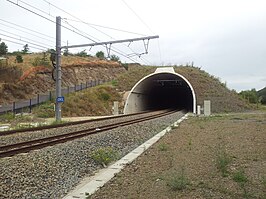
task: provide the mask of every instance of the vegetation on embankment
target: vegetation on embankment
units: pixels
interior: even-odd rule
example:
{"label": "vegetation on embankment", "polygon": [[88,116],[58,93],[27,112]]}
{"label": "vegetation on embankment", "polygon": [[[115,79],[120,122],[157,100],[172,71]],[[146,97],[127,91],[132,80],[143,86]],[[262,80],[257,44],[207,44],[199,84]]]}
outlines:
{"label": "vegetation on embankment", "polygon": [[[65,101],[62,105],[62,117],[88,116],[112,115],[112,111],[113,101],[117,101],[121,103],[122,99],[121,95],[119,94],[113,86],[105,84],[107,85],[102,85],[91,88],[78,92],[69,94],[65,96]],[[50,102],[47,102],[38,107],[34,108],[33,113],[42,118],[54,117],[54,103]]]}
{"label": "vegetation on embankment", "polygon": [[[55,82],[52,77],[53,68],[46,53],[45,58],[43,53],[38,54],[27,54],[23,55],[24,63],[15,63],[15,56],[9,56],[8,62],[8,66],[0,66],[0,104],[6,104],[25,99],[36,98],[36,94],[40,94],[51,90],[55,90]],[[117,75],[126,72],[125,68],[120,63],[112,61],[104,60],[93,57],[62,56],[62,86],[64,87],[76,85],[98,79],[101,80],[110,80],[116,78]]]}
{"label": "vegetation on embankment", "polygon": [[236,91],[227,88],[226,83],[222,83],[220,79],[196,67],[182,66],[178,66],[180,67],[175,67],[175,71],[188,79],[195,91],[196,96],[197,100],[197,104],[202,106],[204,100],[210,100],[211,104],[212,112],[216,113],[227,112],[238,112],[252,109],[252,106],[250,105],[238,95]]}
{"label": "vegetation on embankment", "polygon": [[[111,96],[113,91],[123,93],[130,90],[139,80],[147,75],[152,73],[156,70],[156,66],[145,66],[128,64],[128,71],[120,63],[111,61],[104,60],[93,57],[62,56],[62,73],[63,87],[86,82],[95,79],[115,79],[112,83],[112,90],[110,94]],[[33,63],[46,60],[47,61],[44,54],[27,54],[23,55],[24,63],[16,63],[12,70],[13,72],[6,74],[11,76],[3,82],[0,82],[0,103],[10,103],[17,100],[28,99],[36,94],[45,92],[54,89],[56,83],[52,80],[51,73],[52,69],[51,66],[34,66]],[[225,83],[222,83],[219,79],[196,67],[184,66],[175,66],[175,71],[187,78],[194,88],[196,96],[197,104],[203,105],[203,100],[211,100],[213,112],[238,112],[253,108],[234,91],[228,89]],[[76,108],[82,106],[81,103],[85,103],[88,98],[84,97],[86,92],[90,92],[90,88],[81,95],[77,93],[66,97],[66,101],[63,106],[63,116],[100,115],[106,114],[111,112],[111,107],[105,108],[110,110],[104,110],[105,105],[94,100],[90,101],[90,105],[85,108]],[[39,115],[48,116],[53,116],[54,109],[52,103],[46,103],[40,107],[48,111]],[[9,57],[9,63],[14,63],[15,57]],[[13,79],[11,74],[15,74]],[[87,99],[82,101],[83,97]],[[78,109],[80,113],[77,113]],[[98,106],[101,108],[96,108]]]}

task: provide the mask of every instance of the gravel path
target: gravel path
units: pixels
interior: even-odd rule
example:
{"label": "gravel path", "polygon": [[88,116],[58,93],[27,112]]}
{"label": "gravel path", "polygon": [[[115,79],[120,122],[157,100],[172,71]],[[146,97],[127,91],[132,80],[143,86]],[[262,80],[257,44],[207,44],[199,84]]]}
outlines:
{"label": "gravel path", "polygon": [[126,154],[151,137],[184,115],[180,113],[174,113],[174,114],[160,118],[126,127],[119,128],[105,132],[58,145],[52,147],[48,147],[38,151],[33,151],[27,154],[22,154],[9,158],[4,158],[0,159],[0,168],[1,172],[0,177],[0,198],[61,198],[64,196],[79,183],[79,181],[87,175],[93,174],[98,169],[102,166],[98,165],[91,159],[90,154],[96,149],[103,146],[110,146],[117,150],[121,158]]}
{"label": "gravel path", "polygon": [[43,138],[51,136],[64,134],[72,132],[79,130],[83,130],[89,128],[97,128],[98,126],[112,124],[118,121],[126,121],[135,119],[141,117],[152,115],[152,113],[148,113],[144,115],[139,115],[110,119],[101,121],[97,121],[89,123],[86,123],[78,125],[69,126],[57,128],[49,129],[38,131],[29,132],[25,132],[14,134],[3,136],[0,137],[0,146],[8,145],[31,140]]}

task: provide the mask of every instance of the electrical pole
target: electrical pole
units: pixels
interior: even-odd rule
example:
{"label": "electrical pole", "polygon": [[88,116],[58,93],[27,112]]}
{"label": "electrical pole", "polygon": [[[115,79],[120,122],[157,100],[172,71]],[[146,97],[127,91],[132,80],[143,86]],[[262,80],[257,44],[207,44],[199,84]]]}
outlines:
{"label": "electrical pole", "polygon": [[86,44],[74,45],[68,46],[68,42],[67,41],[67,46],[61,46],[61,17],[57,15],[56,20],[56,94],[55,113],[56,121],[59,122],[61,121],[61,103],[65,102],[64,101],[64,98],[61,94],[61,52],[62,49],[74,48],[92,46],[90,47],[102,45],[106,47],[109,56],[111,49],[111,45],[114,44],[127,42],[132,43],[130,42],[138,41],[142,40],[144,44],[145,51],[146,52],[141,54],[147,54],[148,52],[149,39],[156,39],[160,37],[158,35],[154,36],[149,36],[137,38],[128,39],[111,41],[103,42],[98,42]]}
{"label": "electrical pole", "polygon": [[56,96],[55,113],[56,121],[59,122],[61,121],[61,104],[64,100],[61,95],[61,18],[62,17],[58,16],[56,18]]}

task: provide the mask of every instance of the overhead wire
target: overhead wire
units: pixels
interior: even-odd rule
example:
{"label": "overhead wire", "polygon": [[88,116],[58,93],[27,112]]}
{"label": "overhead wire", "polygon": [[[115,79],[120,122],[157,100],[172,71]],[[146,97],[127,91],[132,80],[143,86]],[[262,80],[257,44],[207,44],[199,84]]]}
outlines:
{"label": "overhead wire", "polygon": [[[15,34],[8,31],[2,30],[0,30],[1,31],[15,36],[26,39],[29,41],[41,44],[42,45],[48,45],[41,42],[30,39],[26,37]],[[53,46],[49,45],[49,47],[53,48]]]}
{"label": "overhead wire", "polygon": [[[129,7],[127,8],[132,11],[137,18],[142,22],[145,27],[146,25],[146,27],[151,33],[155,34],[152,30],[139,15],[135,12],[131,6],[129,6],[128,2],[127,4],[125,0],[122,0],[122,2],[127,6],[125,7]],[[159,40],[158,41],[158,48],[160,60],[162,62],[161,50]]]}
{"label": "overhead wire", "polygon": [[56,17],[52,15],[51,16],[50,12],[48,13],[40,9],[25,2],[21,0],[17,0],[17,2],[21,2],[26,5],[39,11],[54,18]]}
{"label": "overhead wire", "polygon": [[[44,19],[46,19],[46,20],[56,24],[56,22],[40,14],[25,7],[14,2],[10,0],[5,0],[23,9],[36,15]],[[60,26],[62,27],[79,35],[87,39],[88,39],[88,37],[81,34],[77,32],[76,31],[69,28],[63,25]],[[93,41],[92,39],[89,40]]]}
{"label": "overhead wire", "polygon": [[124,2],[126,1],[124,0],[121,1],[127,6],[125,7],[129,7],[127,8],[132,11],[137,18],[147,27],[145,28],[148,28],[151,33],[155,34],[151,29],[144,21],[134,10],[130,7],[128,3]]}
{"label": "overhead wire", "polygon": [[90,26],[94,26],[107,29],[113,30],[126,33],[133,34],[141,36],[148,36],[144,34],[143,34],[130,31],[119,29],[105,26],[96,24],[90,23],[83,21],[77,20],[66,18],[67,20],[75,22],[83,23]]}
{"label": "overhead wire", "polygon": [[22,26],[8,21],[1,19],[0,20],[1,21],[2,21],[6,23],[11,24],[17,27],[28,30],[29,31],[36,33],[49,38],[55,39],[55,37],[50,36],[37,31],[27,28]]}
{"label": "overhead wire", "polygon": [[0,35],[4,36],[5,37],[12,38],[10,39],[18,40],[23,42],[27,42],[25,43],[33,45],[46,49],[50,49],[48,47],[33,43],[26,40],[20,39],[7,35],[0,33]]}
{"label": "overhead wire", "polygon": [[[113,39],[114,39],[113,37],[94,27],[93,26],[92,24],[85,22],[77,17],[61,8],[60,8],[57,6],[53,4],[46,0],[42,0],[45,2],[61,11],[78,20],[78,21],[75,22],[80,22],[85,24],[91,27],[105,35]],[[143,35],[141,34],[135,33],[127,31],[116,29],[112,28],[113,29],[113,30],[117,30],[130,33],[134,34]],[[115,51],[112,49],[112,51],[113,51],[117,53],[117,51],[121,51],[120,50],[113,47],[113,48],[117,50]],[[97,25],[97,26],[111,29],[111,28],[107,27]],[[129,59],[129,58],[130,57],[122,55],[125,57]],[[135,53],[130,47],[128,47],[132,50],[131,51]],[[130,60],[135,62],[137,62],[131,59]],[[68,20],[70,19],[65,19],[64,17],[64,20]],[[124,53],[120,53],[120,55],[122,54]],[[97,40],[99,39],[94,38]],[[72,21],[74,21],[73,19]]]}
{"label": "overhead wire", "polygon": [[[123,51],[121,54],[121,51],[118,49],[114,47],[113,48],[113,49],[110,49],[114,52],[115,52],[120,55],[126,58],[131,60],[132,61],[136,62],[136,60],[132,60],[132,58],[128,56],[123,54]],[[112,39],[114,39],[114,40],[116,39],[111,36],[105,33],[102,34],[104,34]],[[131,49],[130,47],[125,45],[127,47],[138,56],[140,55],[138,54]],[[99,42],[100,40],[96,38]],[[100,31],[97,29],[96,29],[96,30]],[[114,48],[116,50],[113,50]],[[139,58],[142,60],[140,57]],[[119,51],[120,53],[118,53]]]}
{"label": "overhead wire", "polygon": [[41,37],[37,35],[30,33],[26,31],[21,30],[11,26],[5,25],[7,24],[0,23],[0,25],[2,25],[6,27],[14,29],[14,30],[22,32],[32,36],[36,37],[40,39],[54,43],[56,42],[51,40],[50,40],[43,37]]}
{"label": "overhead wire", "polygon": [[[16,42],[8,39],[2,38],[0,38],[1,42],[2,40],[5,41],[16,44],[21,45],[25,45],[22,43]],[[44,49],[32,46],[29,45],[30,48],[33,48],[39,50],[44,51],[47,49]]]}
{"label": "overhead wire", "polygon": [[[19,4],[17,3],[20,1],[16,1],[18,2],[16,3],[10,0],[5,0],[23,9],[36,15],[53,23],[57,23],[56,22],[36,12],[27,8],[26,7]],[[94,42],[95,42],[94,40],[89,37],[85,35],[84,36],[84,31],[83,34],[81,33],[80,32],[81,31],[68,23],[68,25],[69,25],[74,29],[71,29],[63,25],[61,25],[62,27],[75,33],[81,36]],[[109,49],[116,53],[125,57],[128,59],[129,59],[134,62],[136,62],[136,61],[123,54],[118,52],[117,50],[111,49]],[[73,15],[56,6],[56,7],[64,12],[68,13],[70,16],[74,16]],[[53,5],[54,7],[54,5],[47,1],[45,1],[49,3],[49,5]],[[50,16],[51,16],[49,12],[49,14],[45,12],[42,12],[49,15]],[[27,42],[32,44],[33,45],[37,45],[30,42]],[[34,8],[35,10],[37,8],[35,6]],[[37,9],[37,10],[41,10],[39,9]],[[34,6],[29,6],[32,7]],[[78,30],[79,32],[77,32]]]}

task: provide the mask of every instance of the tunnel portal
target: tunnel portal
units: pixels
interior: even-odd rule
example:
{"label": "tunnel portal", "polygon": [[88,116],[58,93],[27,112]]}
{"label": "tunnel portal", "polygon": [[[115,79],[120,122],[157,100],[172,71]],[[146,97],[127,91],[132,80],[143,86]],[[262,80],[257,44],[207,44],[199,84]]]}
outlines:
{"label": "tunnel portal", "polygon": [[141,79],[131,90],[129,94],[125,105],[124,112],[126,114],[134,113],[142,111],[154,110],[167,109],[184,109],[187,111],[195,113],[196,111],[196,99],[193,87],[192,86],[185,77],[177,73],[175,73],[173,67],[158,68],[154,73],[147,76]]}

